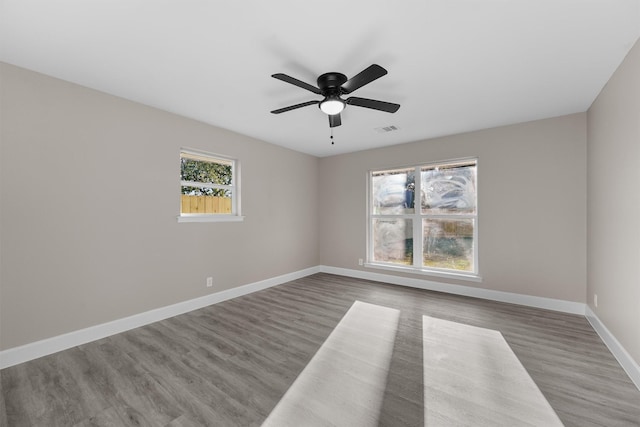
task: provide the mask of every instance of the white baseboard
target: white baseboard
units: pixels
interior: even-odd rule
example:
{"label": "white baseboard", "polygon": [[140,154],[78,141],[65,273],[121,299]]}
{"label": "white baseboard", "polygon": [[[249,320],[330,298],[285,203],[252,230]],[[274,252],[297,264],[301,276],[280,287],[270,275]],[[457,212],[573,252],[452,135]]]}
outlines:
{"label": "white baseboard", "polygon": [[523,295],[474,287],[448,284],[426,280],[327,266],[317,266],[230,289],[124,318],[17,347],[11,348],[0,352],[0,370],[5,368],[129,330],[231,299],[275,286],[321,272],[411,287],[522,305],[575,314],[584,315],[627,373],[636,386],[640,390],[640,367],[586,304],[548,298]]}
{"label": "white baseboard", "polygon": [[586,318],[628,375],[637,388],[640,390],[640,367],[615,337],[608,329],[591,309],[588,305],[586,308]]}
{"label": "white baseboard", "polygon": [[449,284],[427,280],[403,277],[366,271],[341,268],[326,266],[320,266],[321,272],[393,284],[466,296],[539,308],[568,313],[573,314],[585,315],[585,304],[581,303],[542,297],[530,296],[469,286]]}
{"label": "white baseboard", "polygon": [[275,286],[320,272],[320,268],[317,266],[215,293],[201,297],[145,312],[109,322],[9,349],[0,352],[0,369],[2,369],[77,346],[109,336],[182,314],[224,301]]}

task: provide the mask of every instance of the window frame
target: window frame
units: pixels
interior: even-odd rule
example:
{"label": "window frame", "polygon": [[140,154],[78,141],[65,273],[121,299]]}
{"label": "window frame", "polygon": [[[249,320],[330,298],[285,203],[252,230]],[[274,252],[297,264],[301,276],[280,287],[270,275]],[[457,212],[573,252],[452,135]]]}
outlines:
{"label": "window frame", "polygon": [[179,152],[179,158],[188,157],[197,160],[206,161],[223,164],[230,163],[231,167],[232,176],[230,185],[208,183],[202,182],[180,180],[181,176],[180,172],[178,173],[179,181],[179,195],[182,195],[182,188],[186,186],[191,187],[218,189],[230,191],[231,196],[231,213],[183,213],[180,199],[179,201],[179,213],[177,217],[178,222],[237,222],[245,220],[241,214],[240,191],[240,161],[236,158],[195,149],[187,148],[181,148]]}
{"label": "window frame", "polygon": [[[366,183],[367,194],[366,201],[366,258],[365,267],[401,272],[464,280],[478,282],[482,281],[479,266],[479,246],[478,235],[479,225],[478,170],[479,160],[475,157],[470,157],[403,166],[378,168],[367,170]],[[422,186],[421,171],[426,168],[434,168],[470,164],[475,163],[476,171],[475,192],[476,199],[475,214],[463,213],[448,214],[444,213],[422,213]],[[423,266],[423,244],[424,238],[423,223],[424,219],[473,219],[473,271],[467,271]],[[398,214],[374,214],[373,178],[374,174],[386,171],[395,171],[406,169],[415,169],[414,212]],[[413,265],[406,265],[374,260],[374,249],[373,226],[375,219],[412,219],[413,259]]]}

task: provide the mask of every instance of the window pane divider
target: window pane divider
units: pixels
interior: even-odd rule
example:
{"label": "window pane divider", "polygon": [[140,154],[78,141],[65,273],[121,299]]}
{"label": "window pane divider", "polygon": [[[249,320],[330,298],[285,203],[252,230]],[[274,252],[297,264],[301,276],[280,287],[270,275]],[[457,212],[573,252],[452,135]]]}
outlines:
{"label": "window pane divider", "polygon": [[396,219],[400,218],[407,219],[415,219],[415,214],[399,214],[395,215],[389,214],[373,214],[372,213],[371,218],[376,219]]}
{"label": "window pane divider", "polygon": [[390,214],[372,214],[369,216],[373,219],[396,219],[400,218],[405,219],[445,219],[449,220],[468,219],[476,219],[478,215],[468,214],[442,215],[442,214],[435,215],[429,214],[396,214],[398,215]]}
{"label": "window pane divider", "polygon": [[227,189],[231,190],[235,187],[232,185],[226,185],[222,184],[208,183],[189,181],[181,181],[181,186],[184,187],[210,188],[213,189]]}
{"label": "window pane divider", "polygon": [[478,215],[466,214],[442,215],[440,214],[437,215],[425,214],[421,214],[420,216],[425,219],[445,219],[449,220],[470,219],[476,219]]}

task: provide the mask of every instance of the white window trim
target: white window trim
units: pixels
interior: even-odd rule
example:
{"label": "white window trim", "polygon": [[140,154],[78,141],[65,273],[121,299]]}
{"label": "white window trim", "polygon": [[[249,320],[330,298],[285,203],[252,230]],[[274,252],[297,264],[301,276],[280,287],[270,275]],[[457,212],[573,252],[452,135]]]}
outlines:
{"label": "white window trim", "polygon": [[[479,257],[479,247],[478,236],[479,222],[478,207],[479,201],[477,197],[478,191],[478,180],[476,175],[476,215],[470,215],[459,214],[453,215],[426,215],[421,213],[422,193],[421,189],[422,183],[419,172],[422,167],[454,164],[458,163],[475,162],[477,172],[479,161],[477,157],[454,159],[428,163],[368,170],[366,176],[366,187],[367,191],[366,202],[366,261],[363,267],[398,272],[416,274],[460,280],[478,282],[482,282],[478,261]],[[441,217],[447,218],[474,219],[474,271],[468,272],[426,267],[422,266],[419,257],[414,256],[414,265],[410,266],[398,264],[373,261],[373,250],[372,227],[373,219],[386,217],[393,218],[405,217],[414,220],[419,219],[421,222],[424,217],[434,218]],[[372,198],[371,173],[387,170],[391,170],[415,168],[416,172],[414,205],[418,207],[414,214],[394,215],[379,215],[373,214],[371,208]],[[413,241],[418,243],[414,245],[414,252],[422,253],[422,226],[413,225]]]}
{"label": "white window trim", "polygon": [[189,148],[181,148],[179,153],[195,156],[202,156],[205,161],[210,159],[213,160],[218,159],[232,162],[232,179],[233,185],[225,185],[187,181],[181,181],[179,186],[190,186],[202,188],[212,188],[229,190],[232,195],[232,212],[229,214],[201,214],[179,213],[176,220],[180,223],[209,222],[243,222],[245,217],[241,215],[241,202],[240,163],[239,159],[227,156]]}
{"label": "white window trim", "polygon": [[405,273],[418,274],[426,276],[438,277],[452,279],[476,282],[482,282],[483,280],[480,275],[468,273],[461,273],[445,270],[440,271],[439,269],[434,268],[426,269],[420,268],[418,269],[412,266],[397,265],[385,263],[368,262],[364,263],[364,267],[395,272],[398,273]]}
{"label": "white window trim", "polygon": [[177,217],[177,221],[180,223],[207,222],[240,222],[244,221],[245,216],[241,216],[228,214],[220,215],[222,214],[182,214]]}

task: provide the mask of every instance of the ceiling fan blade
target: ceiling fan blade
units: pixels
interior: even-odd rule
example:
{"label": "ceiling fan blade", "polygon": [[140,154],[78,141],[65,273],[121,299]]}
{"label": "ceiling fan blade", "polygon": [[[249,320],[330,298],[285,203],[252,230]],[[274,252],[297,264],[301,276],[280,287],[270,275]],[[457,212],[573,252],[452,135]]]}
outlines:
{"label": "ceiling fan blade", "polygon": [[277,109],[272,111],[273,114],[278,114],[304,107],[308,106],[309,105],[318,104],[321,102],[319,101],[306,101],[308,102],[304,102],[301,104],[291,105],[287,107]]}
{"label": "ceiling fan blade", "polygon": [[400,108],[399,104],[392,103],[376,100],[364,98],[354,97],[350,97],[345,100],[346,104],[367,108],[382,111],[390,113],[394,113]]}
{"label": "ceiling fan blade", "polygon": [[373,64],[350,79],[342,85],[342,89],[344,93],[348,94],[365,85],[387,74],[387,70],[377,64]]}
{"label": "ceiling fan blade", "polygon": [[329,120],[330,128],[336,127],[341,125],[341,117],[339,113],[334,115],[329,115]]}
{"label": "ceiling fan blade", "polygon": [[314,86],[292,77],[282,73],[272,74],[272,77],[299,87],[310,91],[316,94],[321,94],[320,89]]}
{"label": "ceiling fan blade", "polygon": [[317,104],[321,101],[308,101],[306,102],[290,106],[275,110],[271,111],[271,113],[276,114],[278,114],[296,109],[311,105]]}

